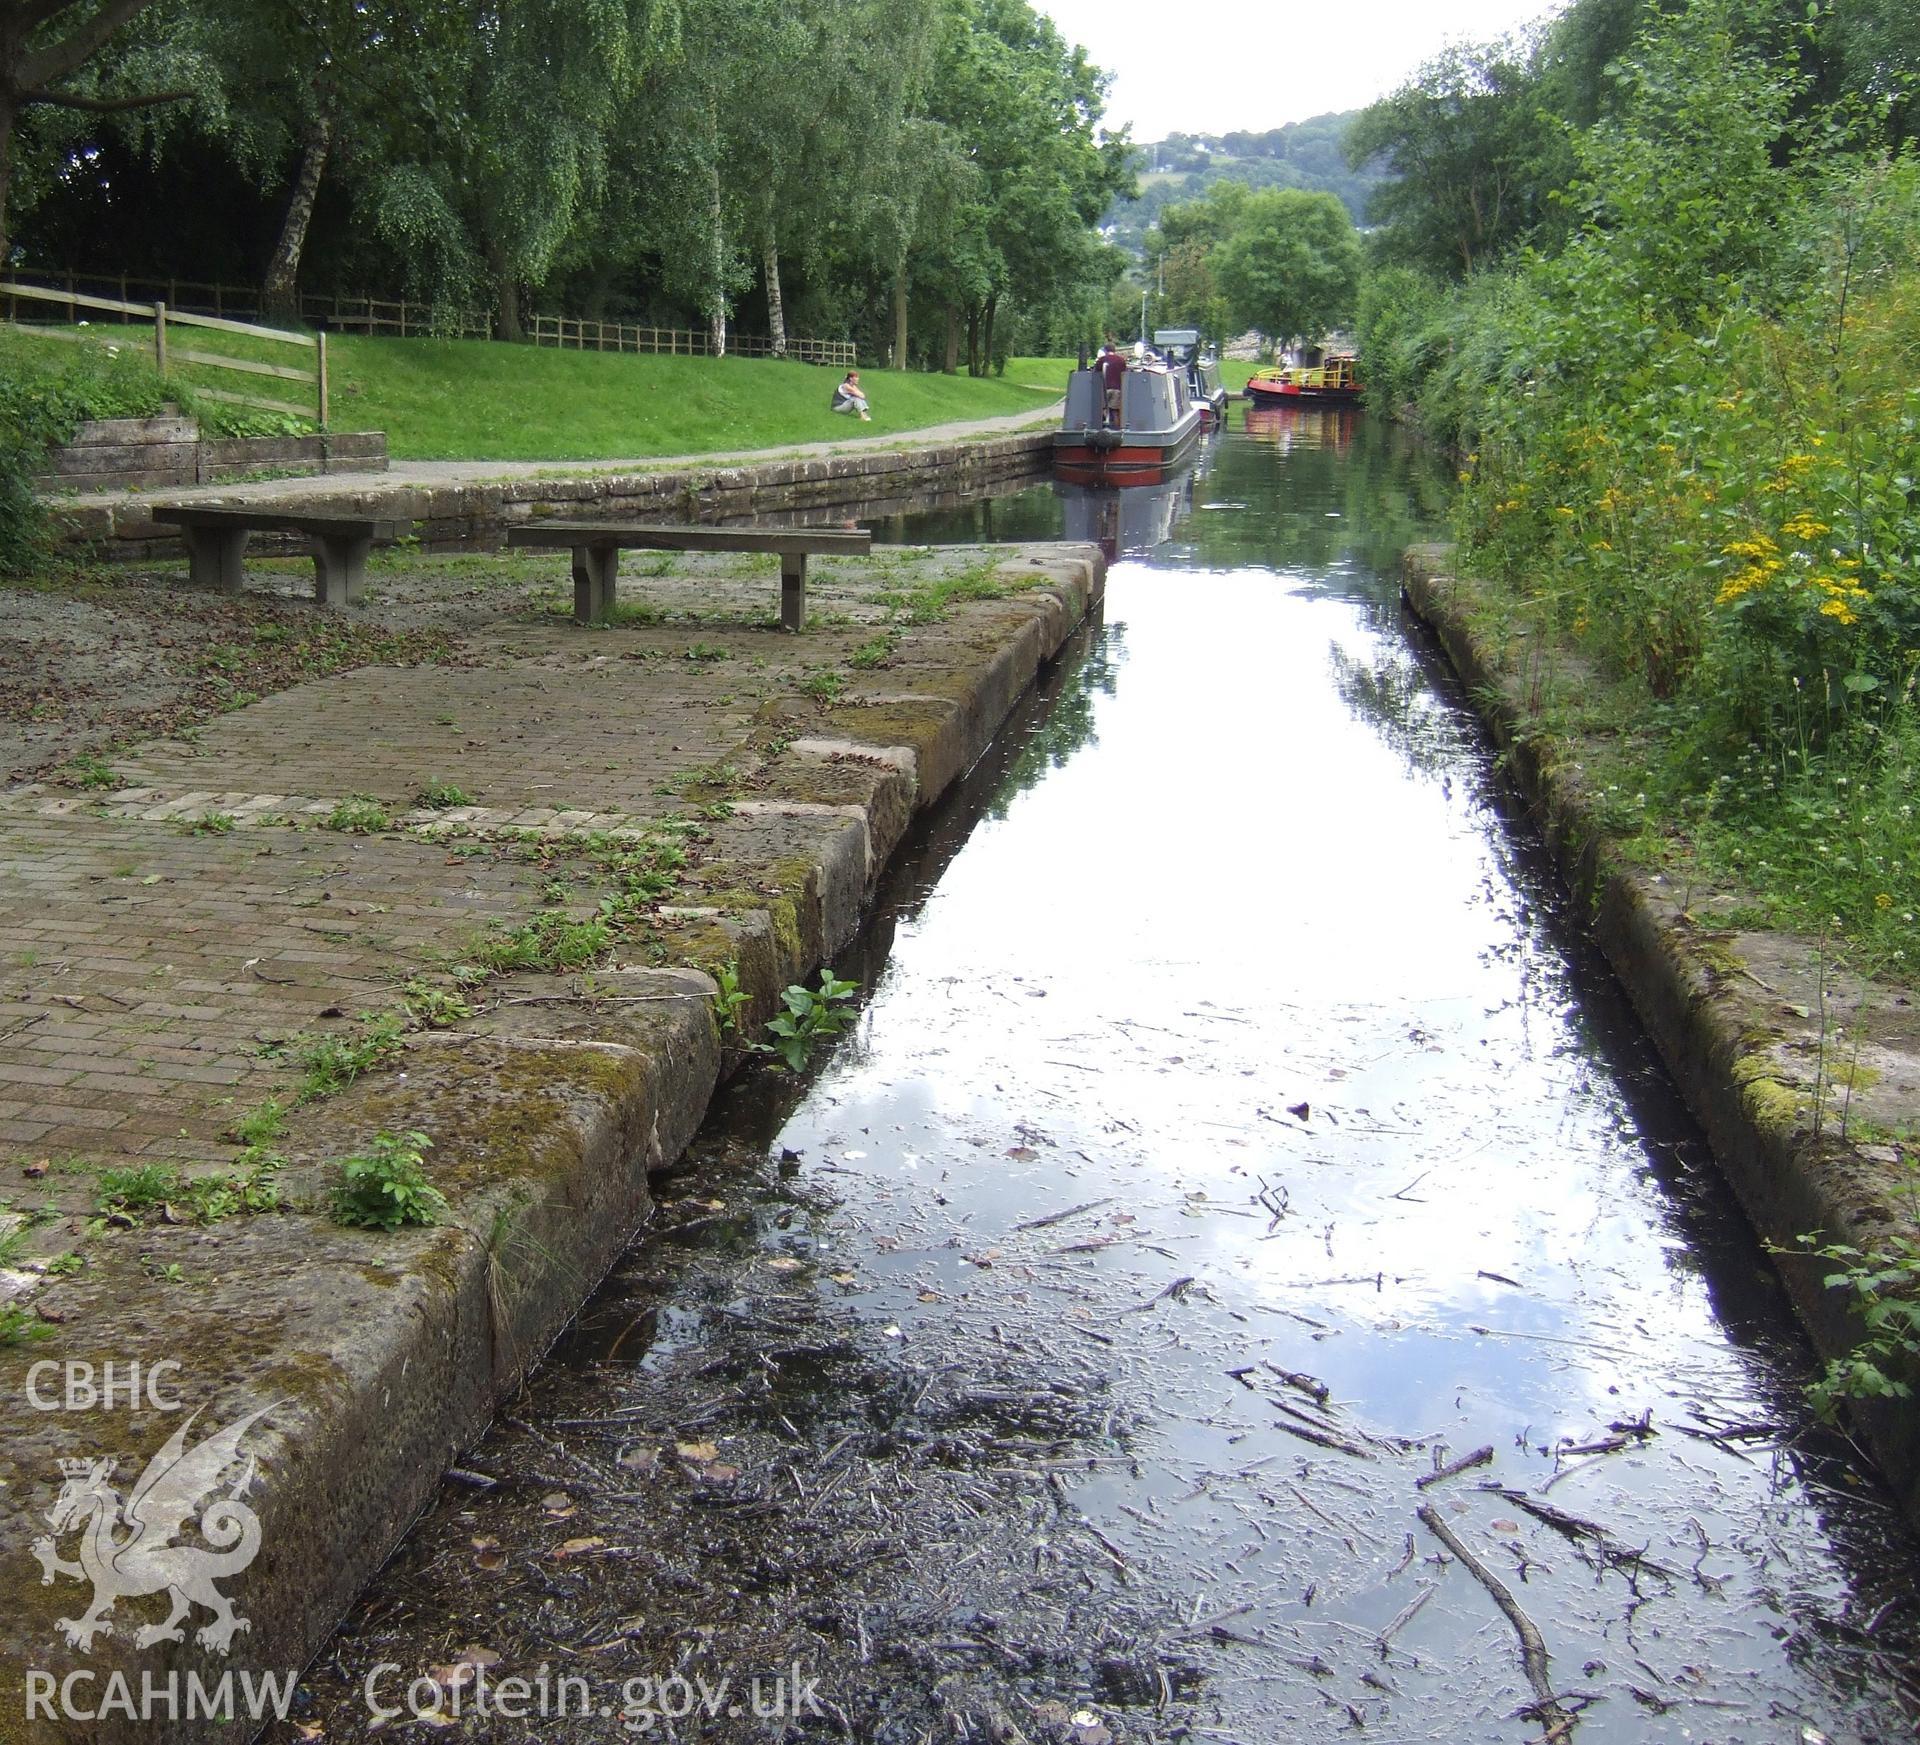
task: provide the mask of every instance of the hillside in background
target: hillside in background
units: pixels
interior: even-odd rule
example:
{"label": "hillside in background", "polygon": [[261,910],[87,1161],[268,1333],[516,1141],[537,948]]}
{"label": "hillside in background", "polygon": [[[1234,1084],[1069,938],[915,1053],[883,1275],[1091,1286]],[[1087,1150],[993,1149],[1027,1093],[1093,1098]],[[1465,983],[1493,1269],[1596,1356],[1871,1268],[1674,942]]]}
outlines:
{"label": "hillside in background", "polygon": [[1221,135],[1175,133],[1162,141],[1141,143],[1140,197],[1113,203],[1102,222],[1118,245],[1135,255],[1142,253],[1142,239],[1166,206],[1201,197],[1216,181],[1239,181],[1255,188],[1283,187],[1335,193],[1347,207],[1356,224],[1364,223],[1368,193],[1381,176],[1371,167],[1357,172],[1348,168],[1342,150],[1343,137],[1358,111],[1325,114],[1264,132],[1235,131]]}

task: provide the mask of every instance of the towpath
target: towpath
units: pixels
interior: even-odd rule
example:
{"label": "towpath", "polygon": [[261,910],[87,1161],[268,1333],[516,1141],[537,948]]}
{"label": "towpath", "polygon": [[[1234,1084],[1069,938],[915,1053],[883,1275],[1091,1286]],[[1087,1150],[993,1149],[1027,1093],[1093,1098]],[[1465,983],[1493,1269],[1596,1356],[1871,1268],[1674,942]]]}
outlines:
{"label": "towpath", "polygon": [[[391,487],[426,488],[448,485],[600,476],[642,476],[728,466],[914,451],[1040,430],[1058,421],[1062,402],[988,419],[952,422],[884,435],[839,438],[770,449],[730,449],[684,454],[566,460],[395,460],[383,471],[337,471],[322,476],[255,480],[166,490],[166,500],[187,501],[214,496],[230,501],[243,492],[248,501],[275,501]],[[154,493],[103,492],[89,494],[83,502],[104,505],[137,502]]]}

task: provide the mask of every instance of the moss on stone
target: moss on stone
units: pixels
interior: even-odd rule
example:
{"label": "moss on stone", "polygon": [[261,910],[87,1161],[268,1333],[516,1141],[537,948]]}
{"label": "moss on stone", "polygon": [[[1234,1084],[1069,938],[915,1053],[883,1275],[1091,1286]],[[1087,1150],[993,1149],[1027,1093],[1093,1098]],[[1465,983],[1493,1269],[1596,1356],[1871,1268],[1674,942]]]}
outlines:
{"label": "moss on stone", "polygon": [[1783,1081],[1763,1054],[1741,1054],[1731,1063],[1729,1074],[1737,1087],[1744,1107],[1757,1126],[1784,1135],[1796,1126],[1807,1101],[1806,1097]]}

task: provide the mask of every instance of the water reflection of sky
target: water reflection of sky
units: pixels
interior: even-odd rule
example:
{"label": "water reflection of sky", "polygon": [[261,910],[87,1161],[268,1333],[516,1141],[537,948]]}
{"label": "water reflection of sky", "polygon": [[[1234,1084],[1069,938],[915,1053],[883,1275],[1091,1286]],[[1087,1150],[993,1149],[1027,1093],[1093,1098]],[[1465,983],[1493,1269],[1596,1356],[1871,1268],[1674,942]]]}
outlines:
{"label": "water reflection of sky", "polygon": [[[1799,1738],[1797,1715],[1833,1739],[1891,1737],[1897,1713],[1865,1669],[1806,1650],[1849,1607],[1855,1580],[1833,1537],[1874,1540],[1879,1517],[1831,1525],[1790,1462],[1686,1435],[1679,1424],[1798,1421],[1794,1336],[1756,1279],[1762,1262],[1716,1199],[1679,1194],[1702,1155],[1612,1009],[1564,948],[1493,804],[1483,756],[1394,621],[1384,559],[1424,528],[1428,485],[1372,438],[1339,442],[1226,440],[1152,559],[1115,565],[1093,683],[1072,688],[936,887],[906,912],[861,1028],[781,1138],[831,1164],[852,1227],[885,1240],[861,1261],[885,1282],[874,1308],[930,1342],[952,1338],[956,1302],[983,1316],[1047,1312],[1153,1341],[1131,1360],[1157,1407],[1163,1470],[1089,1489],[1106,1531],[1151,1558],[1161,1518],[1180,1525],[1219,1593],[1243,1594],[1266,1625],[1312,1643],[1331,1619],[1374,1629],[1408,1597],[1386,1572],[1410,1518],[1410,1474],[1346,1466],[1351,1553],[1330,1559],[1312,1521],[1272,1572],[1231,1577],[1224,1480],[1201,1503],[1186,1495],[1193,1473],[1310,1456],[1226,1370],[1235,1358],[1315,1373],[1372,1433],[1497,1449],[1485,1476],[1552,1495],[1680,1569],[1702,1558],[1714,1580],[1666,1588],[1647,1618],[1558,1544],[1530,1578],[1563,1682],[1605,1691],[1587,1737]],[[1529,1734],[1467,1693],[1511,1675],[1483,1607],[1453,1583],[1406,1635],[1426,1711],[1491,1740]],[[1591,1443],[1648,1413],[1657,1435],[1554,1480],[1558,1443]],[[1083,1253],[1021,1231],[1026,1220],[1098,1198]],[[1503,1532],[1468,1480],[1448,1502],[1484,1549]],[[1687,1733],[1593,1670],[1629,1661]],[[1191,1278],[1176,1321],[1153,1309],[1156,1293]],[[1896,1531],[1883,1564],[1911,1572],[1911,1544]],[[1002,520],[1042,519],[1038,495]]]}

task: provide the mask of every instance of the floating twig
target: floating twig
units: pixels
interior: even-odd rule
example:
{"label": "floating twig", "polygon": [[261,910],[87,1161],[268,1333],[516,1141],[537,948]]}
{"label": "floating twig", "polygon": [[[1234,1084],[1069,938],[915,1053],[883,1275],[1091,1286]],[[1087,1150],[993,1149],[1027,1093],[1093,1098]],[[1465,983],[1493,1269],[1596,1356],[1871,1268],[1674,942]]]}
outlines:
{"label": "floating twig", "polygon": [[1402,1608],[1379,1635],[1376,1640],[1381,1659],[1386,1659],[1392,1638],[1414,1618],[1437,1590],[1437,1584],[1430,1583],[1422,1587],[1414,1599]]}
{"label": "floating twig", "polygon": [[1011,1229],[1016,1232],[1044,1228],[1061,1223],[1086,1212],[1112,1203],[1112,1196],[1079,1204],[1061,1211],[1015,1224]]}
{"label": "floating twig", "polygon": [[1524,1492],[1495,1484],[1480,1487],[1488,1494],[1495,1495],[1553,1528],[1570,1539],[1592,1540],[1607,1562],[1632,1566],[1671,1579],[1677,1574],[1675,1570],[1645,1556],[1644,1552],[1625,1546],[1600,1525],[1533,1498]]}
{"label": "floating twig", "polygon": [[1477,1466],[1491,1462],[1494,1457],[1494,1450],[1490,1444],[1473,1451],[1416,1479],[1416,1488],[1422,1490]]}
{"label": "floating twig", "polygon": [[1373,1451],[1354,1442],[1303,1423],[1296,1423],[1278,1418],[1274,1426],[1313,1444],[1356,1458],[1370,1460],[1375,1458]]}
{"label": "floating twig", "polygon": [[1319,1404],[1325,1406],[1330,1394],[1328,1384],[1307,1373],[1288,1370],[1263,1359],[1262,1366],[1287,1384],[1310,1396]]}
{"label": "floating twig", "polygon": [[1484,1587],[1512,1625],[1520,1642],[1525,1673],[1537,1699],[1533,1711],[1545,1727],[1544,1742],[1565,1741],[1575,1725],[1575,1718],[1560,1707],[1549,1678],[1550,1660],[1542,1635],[1502,1581],[1460,1540],[1429,1503],[1417,1506],[1417,1518]]}

